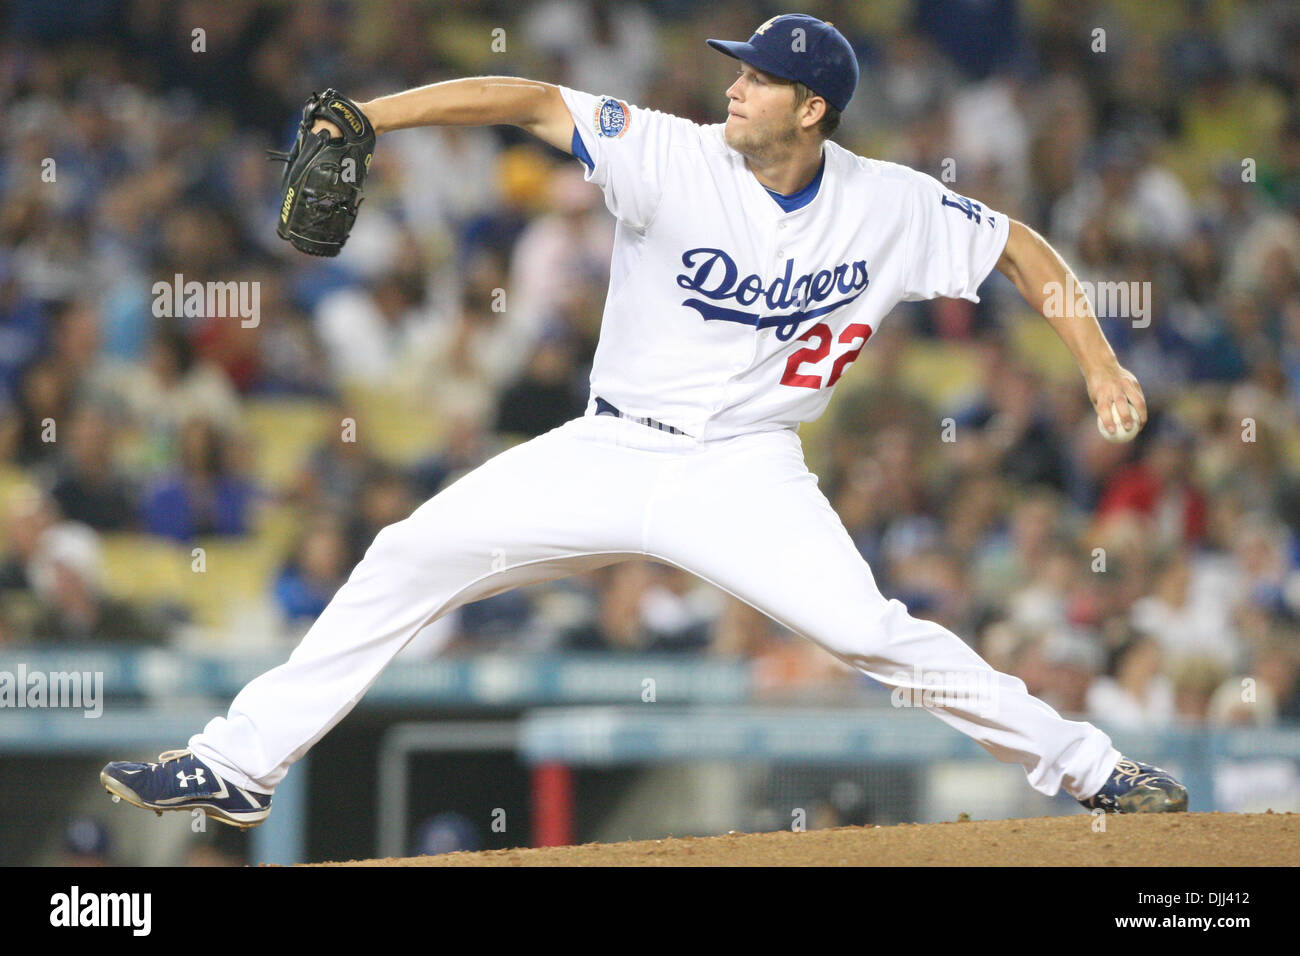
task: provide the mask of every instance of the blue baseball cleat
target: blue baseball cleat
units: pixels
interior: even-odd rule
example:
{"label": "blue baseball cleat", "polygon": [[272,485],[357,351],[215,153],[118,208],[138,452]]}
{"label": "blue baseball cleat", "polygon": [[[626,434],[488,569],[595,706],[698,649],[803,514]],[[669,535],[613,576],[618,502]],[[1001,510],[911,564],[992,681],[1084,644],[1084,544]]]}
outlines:
{"label": "blue baseball cleat", "polygon": [[1111,776],[1098,793],[1079,802],[1089,810],[1101,809],[1109,813],[1186,812],[1188,805],[1188,791],[1171,774],[1157,767],[1121,757]]}
{"label": "blue baseball cleat", "polygon": [[246,790],[223,780],[188,750],[174,750],[161,754],[158,763],[112,762],[103,769],[99,779],[110,794],[140,808],[155,810],[160,815],[164,811],[201,809],[214,820],[234,827],[245,828],[256,826],[266,819],[271,809],[271,796]]}

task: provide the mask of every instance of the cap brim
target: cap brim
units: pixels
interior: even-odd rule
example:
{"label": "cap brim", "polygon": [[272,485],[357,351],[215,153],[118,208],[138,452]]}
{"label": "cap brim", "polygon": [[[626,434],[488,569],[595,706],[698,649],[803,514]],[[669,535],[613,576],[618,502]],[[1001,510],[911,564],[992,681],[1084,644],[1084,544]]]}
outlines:
{"label": "cap brim", "polygon": [[707,38],[706,43],[712,48],[729,56],[749,64],[766,73],[788,80],[794,81],[794,77],[788,75],[782,66],[769,59],[760,51],[747,41],[725,41]]}

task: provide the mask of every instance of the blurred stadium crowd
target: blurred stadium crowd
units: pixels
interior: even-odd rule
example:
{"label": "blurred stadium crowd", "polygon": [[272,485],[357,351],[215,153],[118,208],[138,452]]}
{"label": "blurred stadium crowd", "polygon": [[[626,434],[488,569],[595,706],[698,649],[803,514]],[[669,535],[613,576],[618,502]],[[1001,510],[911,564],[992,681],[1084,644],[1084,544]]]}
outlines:
{"label": "blurred stadium crowd", "polygon": [[[278,167],[264,153],[288,142],[305,94],[333,85],[360,99],[458,75],[504,73],[554,81],[712,123],[722,118],[732,63],[705,51],[704,36],[743,38],[778,8],[766,3],[544,1],[530,4],[204,0],[12,0],[0,41],[0,94],[7,126],[0,144],[0,644],[159,643],[206,648],[289,645],[322,609],[377,532],[497,450],[581,413],[605,292],[613,223],[578,163],[505,128],[410,130],[380,140],[356,231],[338,260],[310,260],[274,237]],[[836,139],[854,151],[914,166],[1043,231],[1084,280],[1150,284],[1149,313],[1104,316],[1110,341],[1145,386],[1153,420],[1134,445],[1105,444],[1066,349],[995,272],[979,305],[947,299],[898,308],[846,379],[825,419],[802,430],[811,464],[886,593],[950,627],[1056,707],[1130,725],[1300,719],[1300,7],[1284,1],[1141,3],[895,0],[806,4],[855,42],[864,77]],[[644,650],[750,656],[774,692],[855,679],[829,657],[677,570],[634,563],[470,606],[424,633],[414,648]],[[252,325],[230,312],[160,317],[154,284],[183,280],[257,283],[260,314]]]}

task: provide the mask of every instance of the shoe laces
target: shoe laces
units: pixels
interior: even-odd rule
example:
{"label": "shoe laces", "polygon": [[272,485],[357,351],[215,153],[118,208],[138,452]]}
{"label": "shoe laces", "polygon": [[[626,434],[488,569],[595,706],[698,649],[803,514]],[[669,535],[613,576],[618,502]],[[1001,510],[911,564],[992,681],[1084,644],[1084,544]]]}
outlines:
{"label": "shoe laces", "polygon": [[171,761],[180,759],[191,754],[190,749],[179,749],[164,752],[160,754],[159,759],[160,763],[164,764]]}
{"label": "shoe laces", "polygon": [[1143,771],[1137,763],[1127,758],[1123,758],[1117,763],[1114,775],[1115,782],[1124,782],[1134,786],[1145,782],[1157,774],[1153,771]]}

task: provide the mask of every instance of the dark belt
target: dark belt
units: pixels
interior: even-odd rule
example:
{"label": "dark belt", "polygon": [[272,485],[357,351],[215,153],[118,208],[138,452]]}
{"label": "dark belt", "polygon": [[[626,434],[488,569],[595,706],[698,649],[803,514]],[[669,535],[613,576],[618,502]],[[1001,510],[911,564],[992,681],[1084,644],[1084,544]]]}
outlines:
{"label": "dark belt", "polygon": [[675,435],[686,435],[682,430],[647,417],[643,418],[631,416],[623,413],[611,403],[598,396],[595,398],[596,410],[595,415],[612,415]]}

